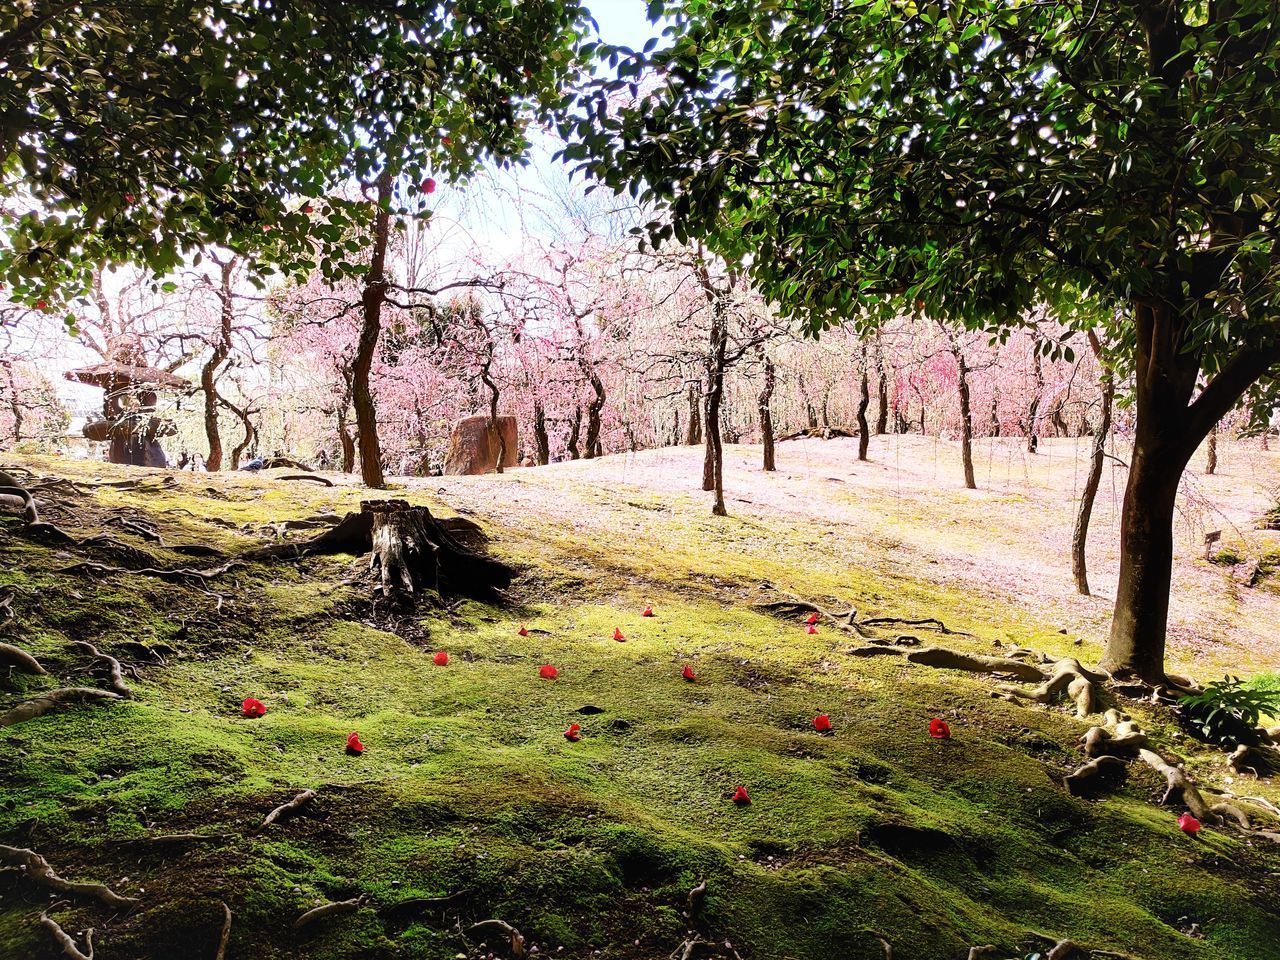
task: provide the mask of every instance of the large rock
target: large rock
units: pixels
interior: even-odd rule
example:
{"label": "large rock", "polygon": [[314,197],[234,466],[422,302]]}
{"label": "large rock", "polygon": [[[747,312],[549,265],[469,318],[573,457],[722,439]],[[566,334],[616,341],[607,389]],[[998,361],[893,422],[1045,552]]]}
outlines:
{"label": "large rock", "polygon": [[[443,472],[447,475],[473,475],[494,472],[497,463],[498,445],[490,430],[490,417],[482,415],[463,418],[456,422],[451,431],[449,447]],[[503,468],[515,467],[518,462],[518,436],[516,420],[513,416],[498,416],[497,421],[505,447]]]}

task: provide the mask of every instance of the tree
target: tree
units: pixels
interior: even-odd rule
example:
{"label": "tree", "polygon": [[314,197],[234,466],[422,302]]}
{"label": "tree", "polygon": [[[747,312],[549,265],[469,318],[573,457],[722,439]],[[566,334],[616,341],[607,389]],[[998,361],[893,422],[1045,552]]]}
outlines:
{"label": "tree", "polygon": [[[948,4],[823,0],[787,8],[745,0],[709,3],[651,3],[649,13],[675,22],[666,43],[648,53],[617,52],[619,77],[598,83],[563,126],[572,141],[564,150],[593,176],[667,212],[649,226],[649,241],[698,236],[725,258],[746,263],[762,292],[815,331],[851,317],[868,326],[906,302],[919,301],[929,315],[988,329],[1019,326],[1025,310],[1048,302],[1065,318],[1083,302],[1087,324],[1101,323],[1135,375],[1135,444],[1122,515],[1120,572],[1105,668],[1162,682],[1172,556],[1172,521],[1179,476],[1213,424],[1280,361],[1276,324],[1280,274],[1275,235],[1280,217],[1280,165],[1275,148],[1280,121],[1280,40],[1271,3],[1255,0],[1197,5],[1148,0],[1082,5],[1062,0],[1025,4],[972,0]],[[642,93],[627,86],[648,71]]]}

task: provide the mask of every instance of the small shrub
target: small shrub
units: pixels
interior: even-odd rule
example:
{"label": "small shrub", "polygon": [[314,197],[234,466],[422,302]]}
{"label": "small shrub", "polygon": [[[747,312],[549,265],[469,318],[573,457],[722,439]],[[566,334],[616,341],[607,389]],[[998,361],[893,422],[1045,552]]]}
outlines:
{"label": "small shrub", "polygon": [[1280,690],[1247,687],[1238,677],[1228,676],[1209,684],[1199,693],[1187,695],[1181,698],[1181,716],[1185,724],[1198,736],[1213,742],[1225,744],[1255,744],[1258,740],[1257,728],[1262,716],[1280,714]]}

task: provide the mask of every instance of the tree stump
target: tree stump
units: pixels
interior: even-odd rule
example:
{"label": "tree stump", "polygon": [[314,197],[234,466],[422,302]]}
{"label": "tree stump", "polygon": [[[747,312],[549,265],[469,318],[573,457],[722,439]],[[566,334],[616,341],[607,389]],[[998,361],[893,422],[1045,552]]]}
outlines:
{"label": "tree stump", "polygon": [[388,594],[400,590],[411,595],[426,590],[443,593],[452,591],[474,596],[485,595],[509,586],[514,571],[501,562],[478,553],[463,545],[444,524],[436,519],[425,506],[413,506],[402,500],[362,501],[361,513],[371,517],[371,569],[379,573],[383,591]]}

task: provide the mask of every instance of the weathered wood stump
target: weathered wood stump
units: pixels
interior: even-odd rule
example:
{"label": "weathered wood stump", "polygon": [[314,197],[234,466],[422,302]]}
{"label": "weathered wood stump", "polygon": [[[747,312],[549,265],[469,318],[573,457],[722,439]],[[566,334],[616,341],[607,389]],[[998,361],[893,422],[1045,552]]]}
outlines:
{"label": "weathered wood stump", "polygon": [[382,591],[415,594],[424,590],[484,597],[509,586],[514,572],[507,564],[478,552],[468,544],[484,540],[478,526],[465,518],[436,519],[426,506],[414,506],[403,500],[362,501],[360,513],[348,513],[338,524],[313,539],[297,544],[276,544],[249,552],[245,559],[260,560],[320,554],[345,553],[356,555],[371,552],[371,568],[379,573]]}

